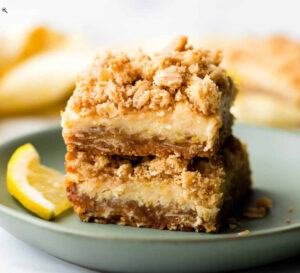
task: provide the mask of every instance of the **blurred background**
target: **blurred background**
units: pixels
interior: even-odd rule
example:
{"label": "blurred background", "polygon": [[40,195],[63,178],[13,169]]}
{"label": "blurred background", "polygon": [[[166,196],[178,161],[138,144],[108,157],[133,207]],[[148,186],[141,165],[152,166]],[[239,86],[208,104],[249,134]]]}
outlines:
{"label": "blurred background", "polygon": [[296,0],[274,1],[253,0],[249,1],[231,0],[224,1],[218,0],[203,1],[189,0],[182,1],[156,0],[102,0],[69,1],[7,0],[0,3],[0,141],[4,140],[16,135],[36,130],[59,123],[59,114],[74,89],[76,75],[90,63],[95,55],[109,48],[129,50],[140,47],[148,51],[158,50],[166,45],[170,39],[179,34],[188,35],[192,43],[198,46],[224,49],[224,66],[240,85],[240,94],[233,110],[239,121],[296,130],[300,125],[300,19],[299,14],[300,2]]}

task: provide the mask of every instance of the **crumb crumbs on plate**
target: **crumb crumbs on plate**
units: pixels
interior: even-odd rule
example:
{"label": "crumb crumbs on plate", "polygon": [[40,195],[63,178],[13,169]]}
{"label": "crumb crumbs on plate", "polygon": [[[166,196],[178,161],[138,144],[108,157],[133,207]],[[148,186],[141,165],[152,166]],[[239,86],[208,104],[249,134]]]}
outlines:
{"label": "crumb crumbs on plate", "polygon": [[293,212],[294,210],[293,206],[290,206],[288,209],[289,212]]}
{"label": "crumb crumbs on plate", "polygon": [[291,219],[289,218],[287,218],[286,221],[286,223],[291,223]]}
{"label": "crumb crumbs on plate", "polygon": [[237,227],[237,225],[235,224],[229,224],[230,231],[231,230],[235,230]]}
{"label": "crumb crumbs on plate", "polygon": [[243,212],[243,216],[250,219],[262,218],[266,216],[266,208],[262,207],[246,207]]}
{"label": "crumb crumbs on plate", "polygon": [[266,197],[263,197],[259,198],[256,202],[256,204],[258,208],[263,207],[267,209],[270,209],[272,206],[272,200]]}
{"label": "crumb crumbs on plate", "polygon": [[238,235],[242,236],[243,235],[249,234],[251,232],[249,230],[245,230],[243,231],[238,233]]}
{"label": "crumb crumbs on plate", "polygon": [[267,213],[267,212],[272,206],[272,200],[266,197],[262,197],[256,200],[256,207],[246,207],[243,212],[243,216],[250,219],[261,218],[265,217]]}

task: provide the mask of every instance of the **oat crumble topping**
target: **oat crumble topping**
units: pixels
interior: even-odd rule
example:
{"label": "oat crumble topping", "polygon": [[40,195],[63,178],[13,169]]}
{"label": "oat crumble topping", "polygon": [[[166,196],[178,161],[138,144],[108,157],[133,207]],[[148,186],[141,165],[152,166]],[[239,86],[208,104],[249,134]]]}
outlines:
{"label": "oat crumble topping", "polygon": [[250,233],[250,231],[248,230],[244,230],[246,231],[239,232],[238,235],[246,235]]}
{"label": "oat crumble topping", "polygon": [[246,207],[243,212],[243,216],[250,219],[262,218],[266,216],[268,210],[271,209],[272,205],[272,200],[266,197],[262,197],[256,200],[256,207]]}
{"label": "oat crumble topping", "polygon": [[88,70],[78,77],[75,91],[69,102],[71,108],[82,115],[96,115],[108,117],[123,114],[130,111],[168,110],[172,110],[175,104],[179,102],[184,102],[195,111],[208,115],[215,115],[221,108],[221,96],[227,94],[235,95],[236,89],[235,85],[224,69],[219,66],[222,59],[221,51],[212,52],[208,50],[196,49],[187,45],[187,37],[178,37],[166,48],[161,52],[150,56],[140,50],[135,56],[129,56],[124,53],[115,54],[107,53],[103,56],[97,56]]}
{"label": "oat crumble topping", "polygon": [[258,208],[260,207],[264,207],[266,209],[270,209],[272,206],[272,200],[266,197],[263,197],[259,198],[256,202],[256,204]]}
{"label": "oat crumble topping", "polygon": [[262,207],[246,207],[243,212],[243,216],[250,219],[263,218],[266,216],[266,208]]}

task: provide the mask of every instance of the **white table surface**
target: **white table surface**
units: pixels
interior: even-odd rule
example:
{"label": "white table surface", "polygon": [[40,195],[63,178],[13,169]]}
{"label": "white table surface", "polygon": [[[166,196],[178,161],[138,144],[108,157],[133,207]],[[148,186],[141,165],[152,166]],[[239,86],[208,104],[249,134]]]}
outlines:
{"label": "white table surface", "polygon": [[[95,272],[66,262],[49,255],[26,244],[15,238],[0,227],[0,273],[37,273],[41,272],[46,273],[50,272],[61,273],[81,273]],[[59,124],[59,117],[54,116],[45,118],[39,117],[13,118],[0,121],[0,143],[13,137],[40,130],[55,124]],[[300,273],[300,255],[298,256],[275,264],[239,272],[248,273],[282,273],[280,272],[293,273]]]}

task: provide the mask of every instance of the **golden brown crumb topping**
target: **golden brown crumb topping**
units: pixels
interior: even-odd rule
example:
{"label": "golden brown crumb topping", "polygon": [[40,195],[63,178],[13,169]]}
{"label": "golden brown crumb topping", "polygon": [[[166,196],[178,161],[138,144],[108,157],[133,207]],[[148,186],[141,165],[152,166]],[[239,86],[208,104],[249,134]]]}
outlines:
{"label": "golden brown crumb topping", "polygon": [[182,179],[188,183],[194,179],[194,175],[196,172],[200,172],[202,177],[205,177],[213,179],[216,177],[224,177],[225,173],[225,169],[233,170],[241,159],[243,162],[247,155],[242,143],[231,135],[227,140],[221,151],[210,159],[197,157],[190,160],[174,156],[170,156],[163,158],[151,156],[138,157],[136,156],[107,156],[95,155],[83,152],[78,152],[77,155],[71,153],[67,153],[66,158],[66,170],[71,172],[76,169],[70,165],[73,160],[77,159],[83,164],[88,163],[85,167],[89,172],[96,176],[100,173],[97,172],[106,173],[113,175],[118,174],[118,177],[128,181],[128,176],[132,175],[137,176],[146,177],[150,179],[155,176],[172,177],[184,173],[187,175]]}
{"label": "golden brown crumb topping", "polygon": [[84,169],[94,176],[98,176],[104,173],[118,177],[122,181],[127,182],[132,177],[142,177],[150,180],[154,177],[168,178],[169,176],[173,181],[176,176],[182,176],[183,183],[188,184],[192,183],[197,177],[197,173],[204,178],[211,179],[213,180],[217,177],[225,178],[225,170],[219,157],[210,160],[199,158],[192,160],[183,159],[175,156],[171,156],[164,158],[153,157],[149,156],[145,157],[107,156],[94,155],[83,152],[78,152],[78,154],[67,153],[66,162],[67,160],[66,167],[69,172],[72,172],[78,168],[78,166],[72,166],[72,161],[76,159],[78,160]]}
{"label": "golden brown crumb topping", "polygon": [[243,231],[238,233],[238,235],[243,236],[241,235],[246,235],[250,233],[250,230],[245,230]]}
{"label": "golden brown crumb topping", "polygon": [[212,115],[217,113],[221,106],[221,95],[232,96],[236,90],[232,80],[220,66],[222,55],[220,51],[212,52],[208,50],[196,49],[187,45],[187,37],[179,37],[161,52],[150,56],[141,51],[134,56],[129,56],[123,53],[117,54],[107,53],[103,56],[98,56],[88,70],[77,79],[77,86],[69,103],[70,107],[84,115],[93,114],[108,117],[125,113],[129,111],[144,111],[166,109],[172,109],[177,102],[184,101],[193,109],[206,115]]}
{"label": "golden brown crumb topping", "polygon": [[243,216],[250,219],[263,218],[266,216],[266,208],[264,207],[246,207],[243,212]]}
{"label": "golden brown crumb topping", "polygon": [[258,208],[260,207],[264,207],[266,209],[270,209],[272,206],[272,200],[266,197],[263,197],[259,198],[256,202],[256,204]]}
{"label": "golden brown crumb topping", "polygon": [[262,197],[256,200],[256,207],[246,207],[243,212],[243,216],[250,219],[262,218],[266,216],[269,209],[270,210],[272,207],[272,200],[266,197]]}

